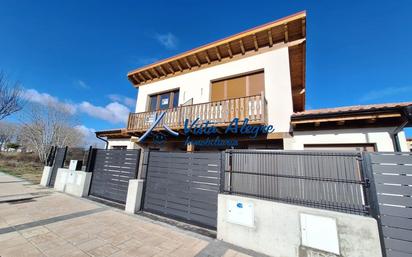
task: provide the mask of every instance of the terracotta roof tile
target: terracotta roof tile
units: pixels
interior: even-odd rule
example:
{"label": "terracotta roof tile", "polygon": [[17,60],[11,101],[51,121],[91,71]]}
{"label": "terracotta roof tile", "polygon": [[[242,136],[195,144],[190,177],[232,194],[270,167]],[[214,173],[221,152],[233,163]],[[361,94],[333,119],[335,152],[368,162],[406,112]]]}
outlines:
{"label": "terracotta roof tile", "polygon": [[390,108],[399,108],[403,107],[410,106],[412,105],[412,102],[403,102],[399,103],[394,103],[378,104],[364,105],[348,106],[332,108],[328,108],[311,110],[307,110],[302,112],[298,112],[293,114],[292,117],[300,117],[310,115],[319,115],[330,114],[350,112],[365,111],[377,111]]}

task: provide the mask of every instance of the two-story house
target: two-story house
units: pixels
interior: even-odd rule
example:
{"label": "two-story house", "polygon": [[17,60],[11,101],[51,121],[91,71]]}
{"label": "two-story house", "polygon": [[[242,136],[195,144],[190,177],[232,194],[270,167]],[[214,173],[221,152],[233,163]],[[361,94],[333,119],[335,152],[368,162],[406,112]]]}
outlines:
{"label": "two-story house", "polygon": [[383,105],[361,106],[305,111],[306,31],[306,12],[301,12],[273,22],[248,30],[140,68],[128,73],[128,79],[138,90],[138,95],[135,113],[130,114],[126,128],[97,132],[97,137],[107,137],[109,148],[135,148],[140,147],[172,151],[184,151],[203,150],[207,151],[222,150],[229,148],[262,149],[347,149],[387,151],[406,150],[406,140],[402,128],[410,123],[407,110],[412,103],[404,103]]}

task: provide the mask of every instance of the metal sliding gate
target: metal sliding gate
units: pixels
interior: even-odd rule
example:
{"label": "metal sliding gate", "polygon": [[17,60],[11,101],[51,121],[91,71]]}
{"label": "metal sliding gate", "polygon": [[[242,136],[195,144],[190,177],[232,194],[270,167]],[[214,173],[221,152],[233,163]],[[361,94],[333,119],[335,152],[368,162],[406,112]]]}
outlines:
{"label": "metal sliding gate", "polygon": [[382,250],[385,257],[412,257],[412,153],[377,153],[366,154],[366,167],[370,173],[373,181],[372,186],[371,198],[375,204],[374,209],[374,215],[377,219],[379,224]]}
{"label": "metal sliding gate", "polygon": [[52,171],[49,183],[48,184],[49,187],[54,187],[55,182],[57,174],[57,170],[60,168],[63,168],[66,157],[67,150],[68,148],[67,147],[57,148],[56,146],[55,151],[53,154],[54,162],[53,161]]}
{"label": "metal sliding gate", "polygon": [[216,228],[217,220],[217,196],[220,190],[223,172],[221,172],[222,164],[222,153],[195,153],[163,152],[153,151],[149,153],[145,194],[144,201],[144,210],[158,214],[171,217],[202,226],[212,228]]}
{"label": "metal sliding gate", "polygon": [[129,180],[132,179],[136,179],[138,170],[140,154],[140,150],[136,149],[130,150],[121,149],[123,150],[112,149],[108,150],[100,149],[93,149],[89,160],[91,160],[90,169],[92,176],[89,194],[90,195],[123,204],[126,202]]}

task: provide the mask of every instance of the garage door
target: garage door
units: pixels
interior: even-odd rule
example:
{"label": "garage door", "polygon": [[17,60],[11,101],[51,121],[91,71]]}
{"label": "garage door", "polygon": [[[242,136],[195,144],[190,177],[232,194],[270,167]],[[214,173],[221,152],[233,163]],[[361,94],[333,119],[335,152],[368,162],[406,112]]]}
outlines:
{"label": "garage door", "polygon": [[220,190],[221,179],[222,153],[198,153],[158,152],[154,151],[149,154],[146,185],[144,203],[144,210],[150,212],[181,220],[205,227],[216,228],[217,218],[217,197]]}

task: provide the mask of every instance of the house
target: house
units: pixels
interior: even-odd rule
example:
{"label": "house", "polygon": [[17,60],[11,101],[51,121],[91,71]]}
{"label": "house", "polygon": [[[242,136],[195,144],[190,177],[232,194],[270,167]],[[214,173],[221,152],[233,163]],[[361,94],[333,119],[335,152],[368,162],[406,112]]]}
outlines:
{"label": "house", "polygon": [[130,114],[126,128],[96,132],[96,136],[108,138],[108,148],[140,148],[173,151],[215,151],[230,148],[303,150],[301,149],[391,151],[408,151],[403,127],[410,125],[412,103],[402,103],[345,107],[315,110],[305,110],[306,36],[306,12],[300,12],[281,19],[231,36],[137,69],[128,73],[128,79],[138,90],[137,103],[135,113]]}

